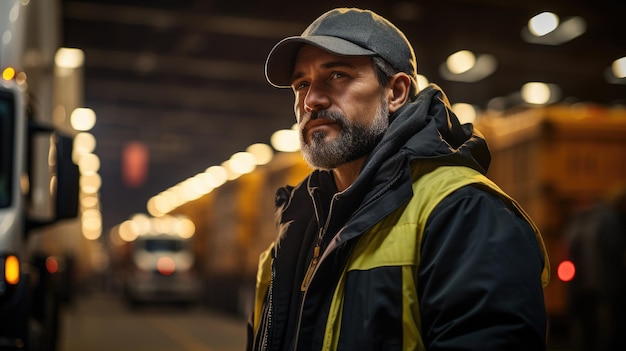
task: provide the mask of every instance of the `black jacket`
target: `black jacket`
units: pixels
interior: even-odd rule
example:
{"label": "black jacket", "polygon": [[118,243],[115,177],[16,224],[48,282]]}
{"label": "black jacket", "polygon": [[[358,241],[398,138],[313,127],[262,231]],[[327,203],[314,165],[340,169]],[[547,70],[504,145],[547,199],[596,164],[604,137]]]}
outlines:
{"label": "black jacket", "polygon": [[[461,125],[449,109],[442,92],[435,86],[430,86],[390,117],[390,125],[382,140],[369,157],[355,183],[344,192],[337,193],[331,171],[315,171],[298,186],[279,189],[277,197],[277,217],[278,237],[272,251],[272,280],[258,328],[250,328],[248,350],[317,350],[321,348],[333,292],[352,249],[360,235],[387,216],[405,205],[412,197],[412,167],[419,164],[456,165],[470,167],[485,174],[491,158],[485,141],[469,124]],[[544,265],[543,255],[530,226],[524,219],[511,212],[499,197],[475,186],[467,186],[447,197],[431,212],[421,244],[422,258],[415,278],[421,314],[421,334],[426,350],[461,349],[492,350],[544,350],[546,321],[540,276]],[[402,283],[394,267],[353,274],[347,278],[340,340],[341,350],[402,350]],[[301,286],[317,243],[323,251],[315,273],[305,294]]]}

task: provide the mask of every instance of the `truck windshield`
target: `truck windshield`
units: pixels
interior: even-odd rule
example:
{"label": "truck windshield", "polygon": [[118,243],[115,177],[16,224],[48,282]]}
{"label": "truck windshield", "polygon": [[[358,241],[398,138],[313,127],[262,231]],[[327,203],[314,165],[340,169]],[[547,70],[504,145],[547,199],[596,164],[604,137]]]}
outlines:
{"label": "truck windshield", "polygon": [[12,170],[14,154],[14,126],[15,112],[14,105],[15,101],[12,93],[7,91],[0,91],[0,208],[4,208],[11,205],[12,197],[11,185],[13,182],[13,170]]}
{"label": "truck windshield", "polygon": [[181,240],[171,239],[165,239],[159,238],[161,239],[148,239],[144,240],[142,245],[143,249],[149,252],[178,252],[184,250],[184,245]]}

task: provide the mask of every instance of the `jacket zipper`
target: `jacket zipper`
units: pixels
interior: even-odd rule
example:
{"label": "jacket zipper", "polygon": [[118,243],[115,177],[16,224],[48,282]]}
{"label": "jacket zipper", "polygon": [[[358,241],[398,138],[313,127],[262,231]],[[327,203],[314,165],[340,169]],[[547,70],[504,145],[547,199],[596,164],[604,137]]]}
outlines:
{"label": "jacket zipper", "polygon": [[[304,294],[301,302],[297,327],[295,332],[294,351],[296,351],[298,347],[298,341],[300,333],[302,318],[302,314],[308,288],[318,265],[322,239],[329,225],[333,207],[337,198],[337,193],[333,197],[328,213],[328,217],[324,226],[320,231],[318,238],[318,242],[314,249],[314,254],[311,263],[310,263],[301,286],[301,290]],[[372,196],[371,196],[369,200],[361,205],[353,212],[352,216],[357,213],[363,208],[380,197],[385,193],[401,178],[403,171],[401,171],[382,189]],[[317,214],[317,206],[315,200],[314,203],[317,215],[319,219],[319,214]]]}
{"label": "jacket zipper", "polygon": [[[274,257],[272,257],[271,276],[270,284],[268,292],[268,306],[267,311],[266,322],[262,344],[262,350],[266,351],[269,350],[269,343],[271,339],[270,333],[272,329],[273,305],[273,288],[275,276],[275,272]],[[272,251],[272,256],[275,254]]]}
{"label": "jacket zipper", "polygon": [[321,247],[321,243],[318,242],[314,248],[314,253],[311,261],[308,267],[302,282],[301,287],[301,292],[306,292],[310,283],[314,271],[317,266],[319,259]]}
{"label": "jacket zipper", "polygon": [[[302,299],[300,304],[300,308],[297,325],[295,332],[294,348],[293,351],[297,351],[300,333],[304,303],[309,286],[318,265],[321,252],[321,247],[323,238],[329,226],[332,212],[337,197],[336,193],[332,198],[330,207],[328,212],[328,216],[324,225],[320,230],[317,243],[314,249],[314,253],[302,283],[301,290],[303,293]],[[313,201],[315,208],[316,215],[319,222],[319,215],[316,201]]]}

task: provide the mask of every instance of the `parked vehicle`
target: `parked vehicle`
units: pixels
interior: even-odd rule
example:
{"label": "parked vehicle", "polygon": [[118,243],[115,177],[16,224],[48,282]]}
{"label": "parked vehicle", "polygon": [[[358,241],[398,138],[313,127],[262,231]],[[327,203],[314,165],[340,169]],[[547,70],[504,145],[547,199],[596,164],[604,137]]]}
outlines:
{"label": "parked vehicle", "polygon": [[32,234],[36,229],[51,225],[59,220],[76,217],[78,206],[78,167],[71,161],[72,139],[47,126],[35,123],[28,114],[25,99],[26,90],[13,81],[2,80],[0,84],[0,271],[0,349],[50,350],[55,343],[60,298],[59,273],[59,258],[47,256],[39,247],[31,244],[39,234]]}
{"label": "parked vehicle", "polygon": [[[4,33],[0,48],[0,350],[55,350],[59,325],[59,309],[68,296],[62,286],[67,280],[66,260],[46,250],[42,243],[43,239],[59,233],[62,229],[57,224],[62,220],[78,217],[79,170],[72,160],[73,135],[68,131],[52,124],[54,88],[54,56],[57,49],[55,39],[55,1],[33,1],[6,0],[0,2],[0,33]],[[36,59],[26,60],[27,53]],[[46,20],[38,16],[45,14]]]}
{"label": "parked vehicle", "polygon": [[170,234],[152,234],[140,236],[131,243],[130,266],[124,284],[126,300],[133,306],[149,303],[166,303],[193,304],[199,301],[202,283],[194,268],[195,258],[190,245],[189,239]]}

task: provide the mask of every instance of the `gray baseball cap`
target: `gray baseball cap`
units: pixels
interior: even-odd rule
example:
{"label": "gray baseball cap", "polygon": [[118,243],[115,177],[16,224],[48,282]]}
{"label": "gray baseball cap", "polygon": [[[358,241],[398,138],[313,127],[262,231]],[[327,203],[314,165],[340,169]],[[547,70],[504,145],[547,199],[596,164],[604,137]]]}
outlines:
{"label": "gray baseball cap", "polygon": [[417,63],[413,48],[404,34],[394,25],[390,21],[371,11],[354,8],[338,8],[327,12],[319,17],[299,36],[288,37],[277,43],[268,55],[265,67],[265,72],[268,82],[276,87],[285,88],[290,87],[294,63],[298,51],[302,45],[307,44],[313,45],[336,55],[351,56],[379,56],[399,71],[406,73],[411,77],[413,94],[417,88]]}

